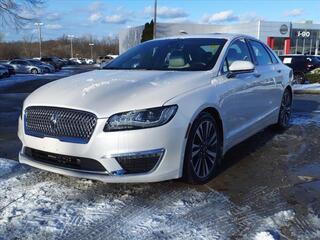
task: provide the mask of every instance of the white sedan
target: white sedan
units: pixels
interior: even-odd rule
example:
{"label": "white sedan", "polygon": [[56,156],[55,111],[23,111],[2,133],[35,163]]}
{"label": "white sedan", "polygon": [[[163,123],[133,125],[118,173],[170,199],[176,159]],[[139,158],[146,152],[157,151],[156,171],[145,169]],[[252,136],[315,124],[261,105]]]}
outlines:
{"label": "white sedan", "polygon": [[293,75],[291,69],[284,65],[269,47],[254,38],[245,35],[211,34],[212,35],[188,36],[155,40],[141,44],[129,50],[106,65],[104,69],[73,76],[47,84],[34,92],[25,100],[19,124],[19,136],[23,145],[19,158],[20,162],[31,166],[61,174],[110,182],[151,182],[182,178],[191,183],[205,183],[215,176],[225,154],[230,148],[271,124],[283,129],[288,128],[293,96],[291,84]]}

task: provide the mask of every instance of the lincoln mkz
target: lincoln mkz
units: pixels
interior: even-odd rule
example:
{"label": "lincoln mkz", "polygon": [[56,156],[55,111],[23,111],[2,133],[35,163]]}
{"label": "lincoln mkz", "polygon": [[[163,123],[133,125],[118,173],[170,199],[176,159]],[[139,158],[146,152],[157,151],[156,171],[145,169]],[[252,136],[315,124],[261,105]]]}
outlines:
{"label": "lincoln mkz", "polygon": [[38,168],[66,175],[109,182],[153,182],[171,179],[184,178],[187,182],[198,184],[205,183],[214,177],[225,153],[232,147],[272,124],[281,129],[288,128],[293,97],[291,84],[293,76],[292,70],[283,63],[267,45],[250,36],[229,34],[209,34],[196,36],[188,35],[149,41],[132,48],[109,63],[103,69],[72,76],[45,85],[35,91],[25,100],[19,123],[18,135],[23,145],[19,157],[19,162]]}

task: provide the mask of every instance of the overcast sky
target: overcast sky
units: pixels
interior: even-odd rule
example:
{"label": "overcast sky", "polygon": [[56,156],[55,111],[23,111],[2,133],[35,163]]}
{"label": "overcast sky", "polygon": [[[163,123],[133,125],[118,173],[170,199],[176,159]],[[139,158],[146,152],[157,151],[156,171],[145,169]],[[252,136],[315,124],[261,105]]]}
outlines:
{"label": "overcast sky", "polygon": [[[81,36],[89,34],[99,38],[106,36],[113,36],[118,34],[119,30],[127,27],[140,25],[152,19],[154,0],[105,0],[100,1],[78,0],[47,0],[44,5],[33,13],[25,11],[22,13],[26,16],[36,16],[45,24],[43,28],[43,39],[53,39],[61,36],[64,34],[72,34],[76,36]],[[312,20],[316,23],[320,23],[320,0],[158,0],[158,22],[184,22],[207,23],[215,23],[228,24],[258,20],[293,21],[300,22],[306,20]],[[14,27],[6,26],[2,26],[0,31],[5,33],[5,40],[18,40],[26,36],[36,38],[36,34],[34,25],[30,23],[24,27],[25,29],[17,32]]]}

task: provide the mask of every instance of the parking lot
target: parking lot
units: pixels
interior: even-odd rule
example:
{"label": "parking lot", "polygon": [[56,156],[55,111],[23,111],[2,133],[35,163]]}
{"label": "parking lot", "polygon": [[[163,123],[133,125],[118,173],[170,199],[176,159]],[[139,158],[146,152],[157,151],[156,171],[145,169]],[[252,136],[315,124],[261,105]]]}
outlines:
{"label": "parking lot", "polygon": [[319,146],[320,124],[320,95],[299,95],[295,97],[292,125],[286,132],[276,133],[271,129],[267,129],[257,134],[230,151],[225,158],[220,173],[214,180],[203,186],[192,186],[179,181],[171,181],[149,184],[108,184],[58,175],[21,165],[16,161],[20,145],[16,135],[18,118],[23,101],[32,90],[52,80],[92,69],[83,66],[62,70],[66,75],[51,77],[41,76],[5,84],[0,80],[0,239],[37,239],[41,238],[94,239],[182,239],[186,238],[195,239],[320,239],[320,164],[319,160],[320,152]]}

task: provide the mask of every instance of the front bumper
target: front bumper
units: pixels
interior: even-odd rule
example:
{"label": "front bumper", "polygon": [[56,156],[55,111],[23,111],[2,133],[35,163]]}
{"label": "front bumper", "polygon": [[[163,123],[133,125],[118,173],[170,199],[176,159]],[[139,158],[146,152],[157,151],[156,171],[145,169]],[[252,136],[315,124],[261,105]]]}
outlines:
{"label": "front bumper", "polygon": [[[159,127],[146,129],[126,131],[110,132],[102,132],[107,119],[98,119],[95,130],[90,140],[87,144],[82,144],[62,142],[57,139],[48,137],[42,138],[35,137],[24,134],[24,128],[22,120],[19,121],[19,129],[18,134],[23,146],[19,156],[20,163],[26,164],[34,167],[60,174],[77,177],[97,180],[105,182],[117,182],[121,183],[128,182],[155,182],[178,178],[182,176],[182,171],[185,143],[185,136],[188,124],[186,118],[182,115],[178,111],[174,118],[167,124]],[[49,164],[46,162],[38,161],[31,156],[25,154],[24,148],[30,148],[45,152],[92,159],[98,162],[105,168],[106,172],[84,171],[77,169]],[[119,163],[119,157],[125,157],[133,154],[143,154],[147,152],[157,150],[162,150],[161,159],[157,162],[156,166],[149,171],[141,173],[129,172],[124,169]]]}

